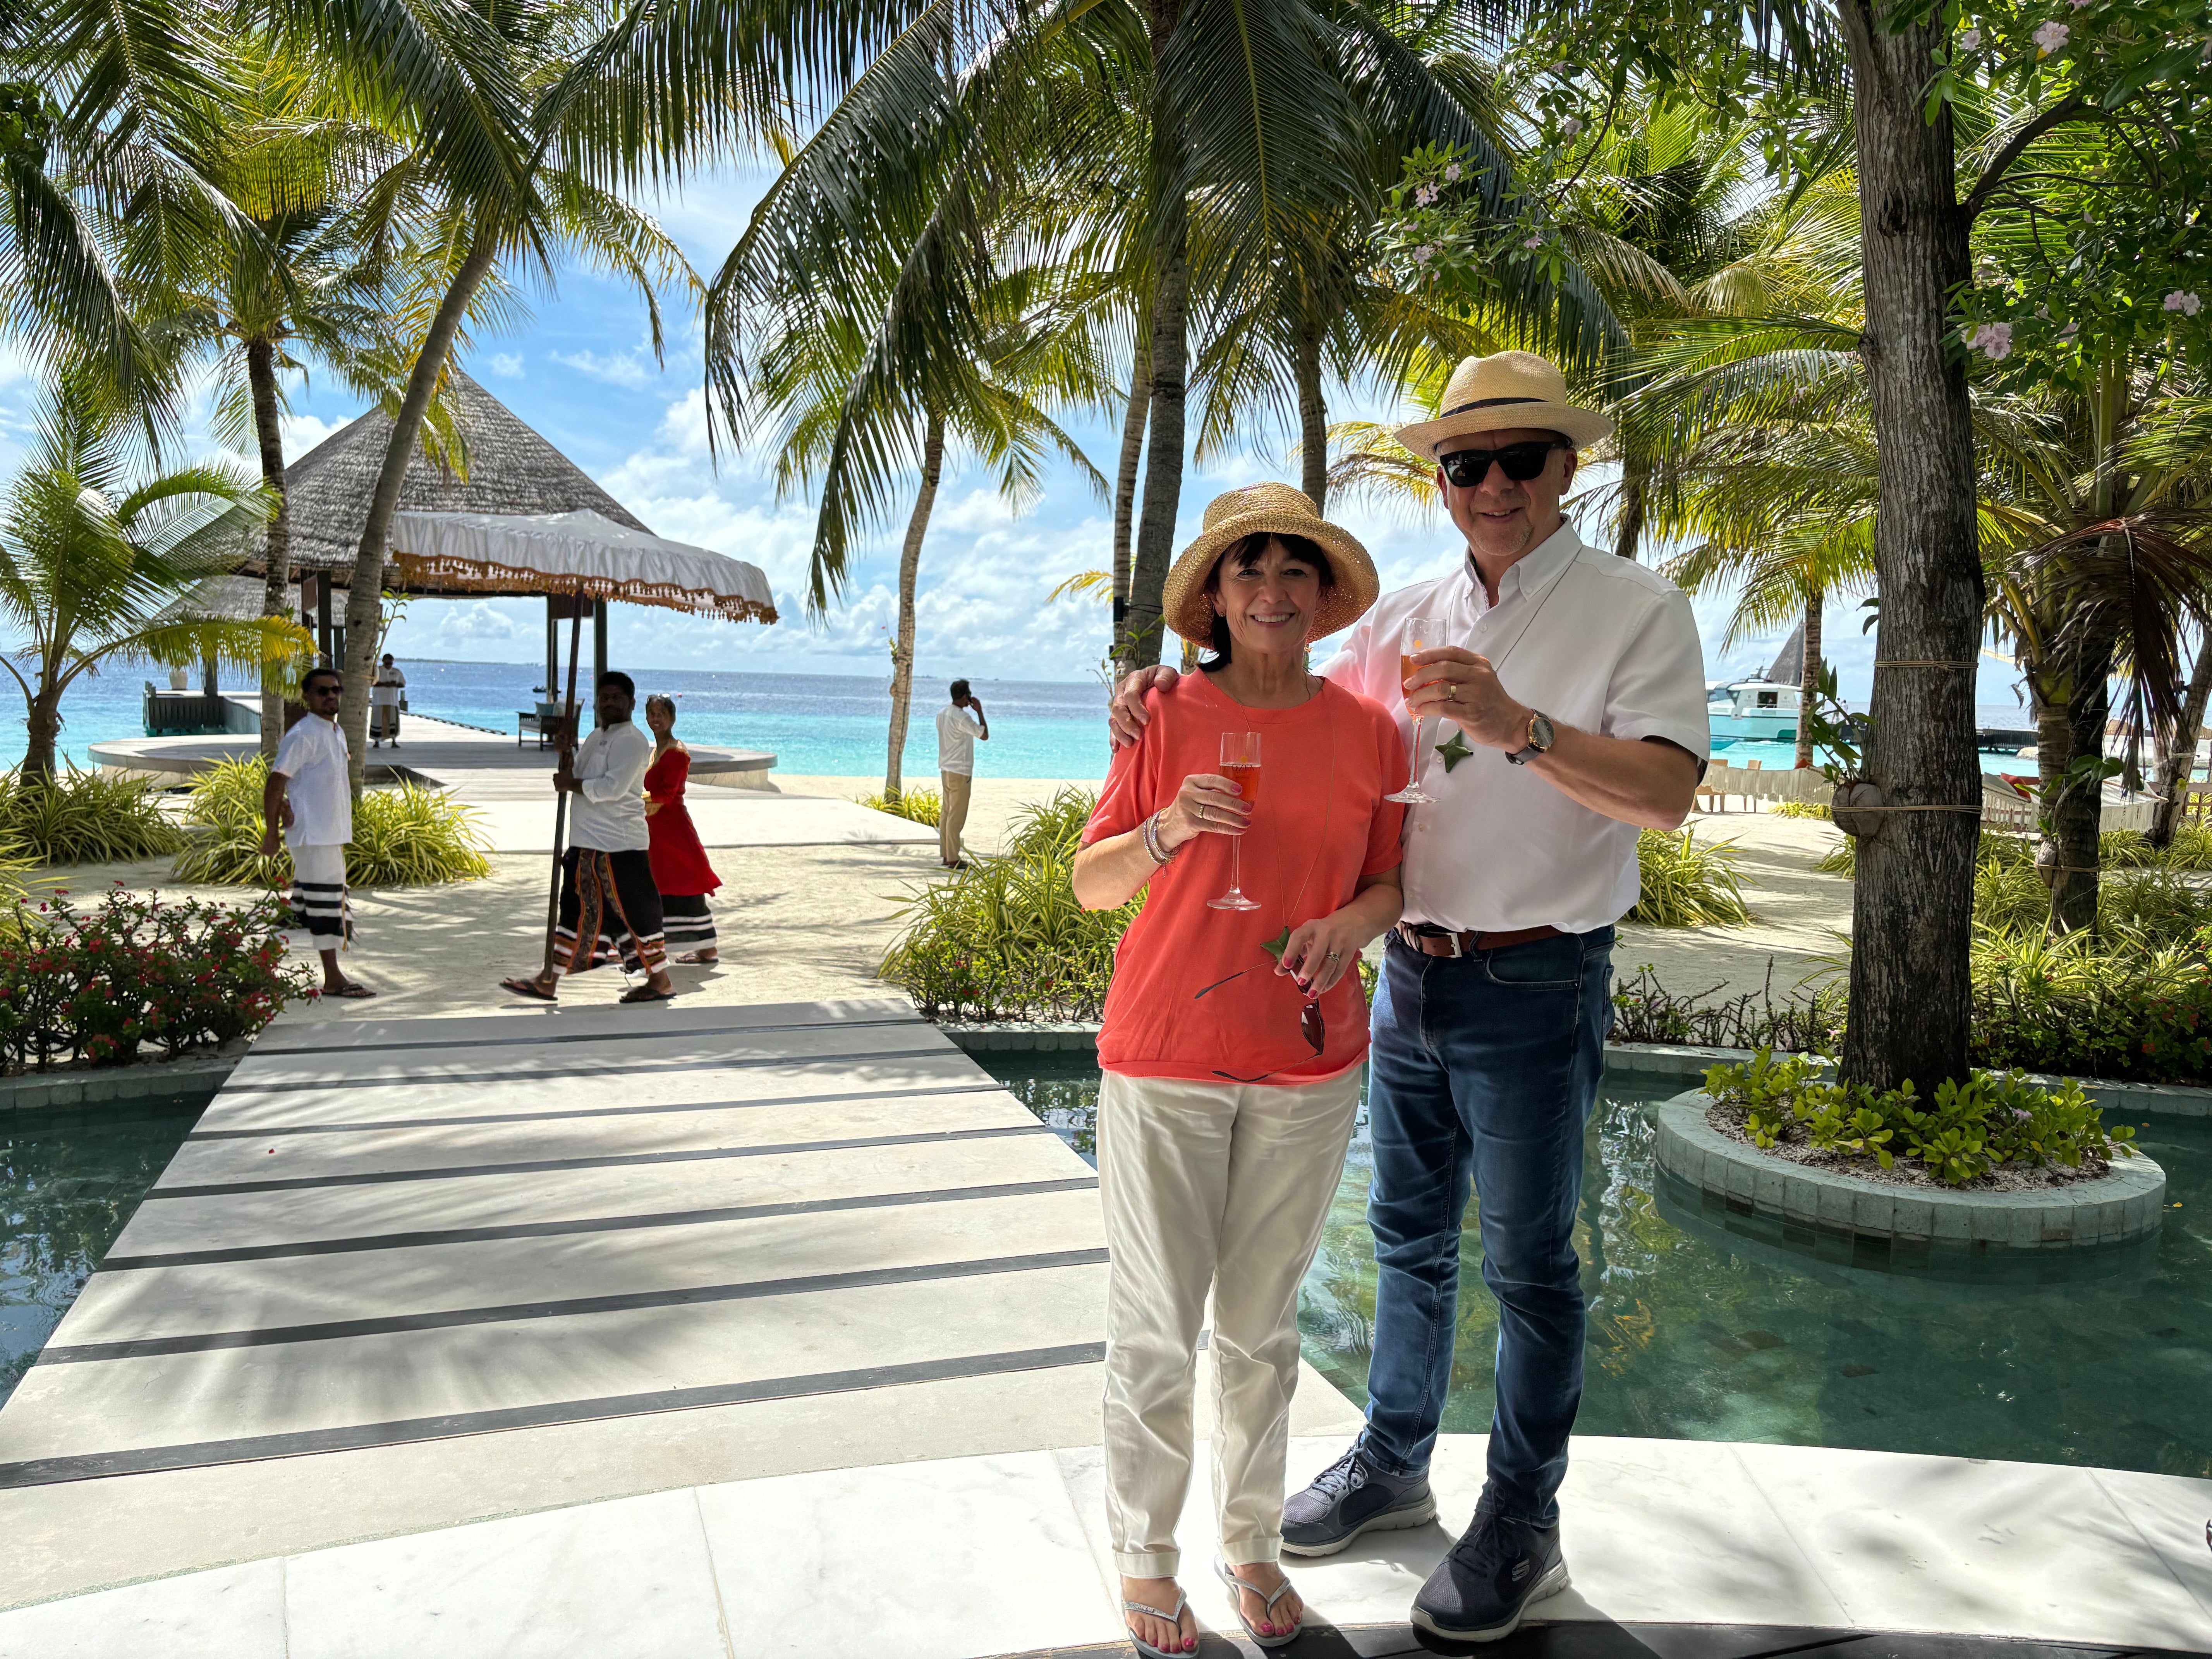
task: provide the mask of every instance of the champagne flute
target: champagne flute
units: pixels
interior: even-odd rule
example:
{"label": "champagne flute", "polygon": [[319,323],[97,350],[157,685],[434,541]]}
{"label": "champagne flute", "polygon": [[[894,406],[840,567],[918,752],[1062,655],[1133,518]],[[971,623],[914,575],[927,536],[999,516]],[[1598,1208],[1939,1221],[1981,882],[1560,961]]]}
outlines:
{"label": "champagne flute", "polygon": [[[1249,805],[1255,805],[1259,792],[1261,768],[1261,738],[1259,732],[1224,732],[1220,738],[1219,761],[1221,773],[1237,785],[1240,797]],[[1207,902],[1208,908],[1232,910],[1253,910],[1261,907],[1241,890],[1241,836],[1231,837],[1231,880],[1228,892]]]}
{"label": "champagne flute", "polygon": [[[1407,618],[1401,628],[1400,641],[1401,682],[1412,678],[1418,670],[1413,659],[1417,653],[1444,643],[1445,625],[1439,620],[1416,617]],[[1437,799],[1420,787],[1428,758],[1427,718],[1417,716],[1414,724],[1413,765],[1407,787],[1384,799],[1400,804],[1431,804]]]}

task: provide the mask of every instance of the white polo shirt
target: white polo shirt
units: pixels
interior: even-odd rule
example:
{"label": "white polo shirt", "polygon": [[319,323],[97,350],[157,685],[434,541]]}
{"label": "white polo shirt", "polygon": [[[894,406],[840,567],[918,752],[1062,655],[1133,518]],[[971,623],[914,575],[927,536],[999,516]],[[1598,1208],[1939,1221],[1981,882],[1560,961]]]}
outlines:
{"label": "white polo shirt", "polygon": [[630,720],[595,728],[578,747],[572,767],[580,787],[571,804],[571,844],[603,852],[646,849],[651,846],[641,781],[652,759],[653,740]]}
{"label": "white polo shirt", "polygon": [[940,773],[973,776],[976,738],[981,728],[978,718],[957,704],[949,703],[938,712],[935,720],[939,748]]}
{"label": "white polo shirt", "polygon": [[[1584,544],[1571,523],[1507,569],[1492,607],[1469,558],[1443,578],[1386,594],[1347,635],[1325,676],[1394,711],[1410,739],[1399,668],[1399,636],[1405,619],[1419,615],[1444,622],[1445,641],[1488,657],[1509,695],[1561,726],[1619,738],[1664,738],[1705,761],[1711,744],[1701,645],[1688,598],[1650,568]],[[1508,932],[1545,925],[1581,933],[1613,922],[1634,906],[1639,895],[1637,829],[1577,804],[1531,768],[1512,766],[1499,750],[1480,746],[1449,769],[1438,752],[1455,728],[1442,720],[1431,721],[1431,758],[1420,781],[1437,804],[1408,808],[1404,873],[1405,918],[1460,931]]]}
{"label": "white polo shirt", "polygon": [[282,738],[270,769],[287,778],[287,795],[295,819],[283,836],[289,847],[342,846],[350,842],[351,811],[348,747],[337,721],[311,714],[295,722]]}

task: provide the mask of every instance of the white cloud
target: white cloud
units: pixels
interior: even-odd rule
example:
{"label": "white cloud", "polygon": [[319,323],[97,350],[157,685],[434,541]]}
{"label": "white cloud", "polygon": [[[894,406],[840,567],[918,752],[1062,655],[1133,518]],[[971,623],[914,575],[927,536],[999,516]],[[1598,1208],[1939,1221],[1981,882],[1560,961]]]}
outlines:
{"label": "white cloud", "polygon": [[632,390],[641,388],[662,371],[651,360],[649,349],[641,346],[625,352],[599,353],[587,349],[574,353],[551,353],[553,360],[591,378]]}
{"label": "white cloud", "polygon": [[347,422],[326,421],[310,414],[294,413],[283,416],[281,420],[281,435],[287,463],[306,454]]}
{"label": "white cloud", "polygon": [[521,353],[513,352],[494,353],[485,360],[487,366],[494,374],[505,379],[520,379],[525,376],[525,360]]}
{"label": "white cloud", "polygon": [[522,638],[536,638],[536,630],[514,616],[507,606],[530,603],[526,601],[508,601],[504,605],[479,600],[471,604],[449,605],[438,619],[434,638],[440,647],[469,647],[502,643]]}

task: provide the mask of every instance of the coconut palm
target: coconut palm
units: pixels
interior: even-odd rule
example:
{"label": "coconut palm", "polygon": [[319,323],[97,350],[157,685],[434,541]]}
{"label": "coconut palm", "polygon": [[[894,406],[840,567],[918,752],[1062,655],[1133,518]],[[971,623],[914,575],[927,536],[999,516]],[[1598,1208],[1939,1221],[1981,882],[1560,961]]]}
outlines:
{"label": "coconut palm", "polygon": [[307,646],[303,631],[278,617],[243,622],[198,617],[178,604],[205,577],[230,568],[242,550],[242,532],[269,505],[259,484],[241,469],[217,463],[137,472],[126,423],[79,387],[64,385],[41,413],[28,461],[14,481],[0,514],[0,612],[25,645],[0,659],[25,696],[27,738],[22,775],[43,781],[54,775],[62,697],[77,678],[122,664],[150,660],[178,665],[216,659],[258,670]]}

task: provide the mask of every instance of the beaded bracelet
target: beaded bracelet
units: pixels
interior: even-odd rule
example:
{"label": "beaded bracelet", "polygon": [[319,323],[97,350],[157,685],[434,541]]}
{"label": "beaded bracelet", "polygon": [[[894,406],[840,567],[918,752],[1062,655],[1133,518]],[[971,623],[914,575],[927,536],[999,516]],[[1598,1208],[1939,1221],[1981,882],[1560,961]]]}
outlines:
{"label": "beaded bracelet", "polygon": [[1140,829],[1142,842],[1148,854],[1158,867],[1164,867],[1181,848],[1165,849],[1159,838],[1158,827],[1162,814],[1157,811],[1141,823]]}

